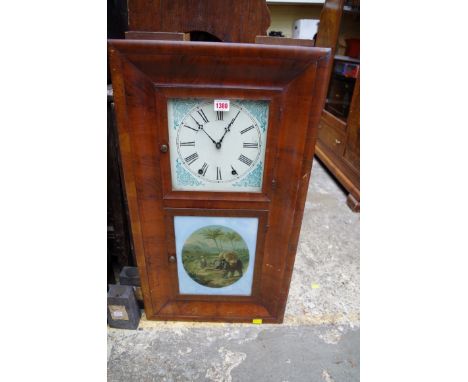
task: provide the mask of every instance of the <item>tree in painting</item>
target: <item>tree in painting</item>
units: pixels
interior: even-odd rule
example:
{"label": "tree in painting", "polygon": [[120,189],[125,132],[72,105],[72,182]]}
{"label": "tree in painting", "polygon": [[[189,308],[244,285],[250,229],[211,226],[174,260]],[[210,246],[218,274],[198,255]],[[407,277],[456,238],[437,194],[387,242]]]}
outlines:
{"label": "tree in painting", "polygon": [[[222,245],[220,246],[223,235],[224,237],[224,233],[221,229],[217,228],[205,228],[201,233],[204,237],[208,239],[213,240],[219,252],[223,250]],[[221,239],[219,243],[218,243],[217,239],[219,238]]]}
{"label": "tree in painting", "polygon": [[242,239],[238,233],[234,231],[229,231],[231,232],[226,232],[223,237],[224,240],[230,243],[233,250],[234,251],[236,251],[236,243],[242,241]]}

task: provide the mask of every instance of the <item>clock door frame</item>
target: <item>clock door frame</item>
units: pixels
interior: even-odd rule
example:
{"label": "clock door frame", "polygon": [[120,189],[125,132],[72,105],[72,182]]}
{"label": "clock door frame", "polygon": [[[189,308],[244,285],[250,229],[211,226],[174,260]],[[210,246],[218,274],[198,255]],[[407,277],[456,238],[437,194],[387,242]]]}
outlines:
{"label": "clock door frame", "polygon": [[[124,179],[136,256],[141,278],[146,315],[148,319],[247,322],[260,318],[266,323],[279,323],[283,320],[309,181],[319,120],[324,104],[327,87],[326,74],[330,64],[330,49],[293,46],[275,46],[248,44],[134,40],[109,40],[109,54]],[[168,190],[170,171],[167,153],[159,151],[162,144],[167,144],[167,107],[165,99],[174,95],[190,98],[213,98],[270,99],[267,156],[262,193],[186,192]],[[209,214],[261,214],[262,222],[261,255],[261,262],[254,267],[258,277],[253,298],[233,297],[181,296],[174,292],[174,271],[170,259],[173,254],[169,218],[174,210],[200,212],[203,217]]]}
{"label": "clock door frame", "polygon": [[262,274],[260,270],[263,263],[264,243],[268,222],[268,211],[263,210],[228,210],[216,209],[216,210],[176,208],[166,208],[164,211],[167,230],[167,243],[169,256],[176,256],[176,250],[174,220],[174,216],[213,217],[222,217],[239,218],[237,217],[257,218],[258,222],[253,277],[250,296],[236,295],[219,295],[181,294],[178,287],[178,266],[177,262],[170,263],[172,299],[175,301],[221,301],[244,302],[257,304],[260,303],[261,289],[261,278]]}
{"label": "clock door frame", "polygon": [[269,112],[264,170],[261,192],[230,192],[208,191],[177,191],[172,189],[172,177],[169,151],[166,155],[161,156],[161,171],[164,200],[196,199],[194,200],[212,200],[251,201],[266,202],[271,201],[268,194],[269,188],[265,185],[272,180],[276,152],[273,148],[277,147],[276,143],[278,131],[277,132],[278,125],[271,122],[280,119],[281,90],[265,89],[245,89],[210,87],[211,86],[201,89],[184,86],[175,88],[157,88],[155,91],[155,109],[161,111],[157,123],[161,142],[167,142],[170,151],[168,128],[168,114],[163,110],[167,110],[167,103],[169,99],[181,99],[185,98],[196,99],[238,99],[267,101],[269,104]]}

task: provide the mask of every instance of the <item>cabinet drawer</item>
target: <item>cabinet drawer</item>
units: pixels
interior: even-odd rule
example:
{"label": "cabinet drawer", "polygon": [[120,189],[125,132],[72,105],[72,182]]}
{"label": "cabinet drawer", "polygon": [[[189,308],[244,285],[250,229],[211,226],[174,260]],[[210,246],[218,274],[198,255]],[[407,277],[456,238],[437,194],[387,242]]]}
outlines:
{"label": "cabinet drawer", "polygon": [[339,129],[325,122],[323,118],[321,118],[319,126],[318,134],[318,138],[321,142],[324,145],[330,150],[340,157],[343,155],[345,146],[345,133]]}

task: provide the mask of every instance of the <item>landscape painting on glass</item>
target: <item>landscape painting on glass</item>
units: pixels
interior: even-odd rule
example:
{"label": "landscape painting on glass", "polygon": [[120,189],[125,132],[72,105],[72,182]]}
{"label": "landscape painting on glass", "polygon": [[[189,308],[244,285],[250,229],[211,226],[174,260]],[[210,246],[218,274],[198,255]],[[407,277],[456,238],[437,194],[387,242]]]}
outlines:
{"label": "landscape painting on glass", "polygon": [[209,217],[187,216],[175,216],[174,220],[179,286],[179,293],[184,294],[225,295],[251,295],[255,258],[256,244],[258,225],[258,218],[234,217]]}

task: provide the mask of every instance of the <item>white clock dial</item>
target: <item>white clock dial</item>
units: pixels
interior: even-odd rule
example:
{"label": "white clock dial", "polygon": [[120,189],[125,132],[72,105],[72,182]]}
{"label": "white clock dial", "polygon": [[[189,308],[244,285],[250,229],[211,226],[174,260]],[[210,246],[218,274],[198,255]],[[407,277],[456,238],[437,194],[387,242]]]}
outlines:
{"label": "white clock dial", "polygon": [[[192,107],[186,109],[177,122],[172,118],[169,125],[171,159],[173,182],[173,188],[182,190],[219,191],[240,191],[261,192],[261,179],[259,183],[251,185],[246,181],[241,181],[248,176],[262,178],[266,138],[266,126],[260,126],[260,122],[249,112],[247,106],[231,101],[229,111],[214,111],[213,101],[199,101]],[[186,171],[184,175],[180,176],[181,168]],[[192,182],[187,181],[187,176],[193,178]],[[169,111],[173,114],[174,110],[169,107]],[[250,175],[255,168],[255,175]],[[267,111],[267,105],[264,101],[265,106]]]}

